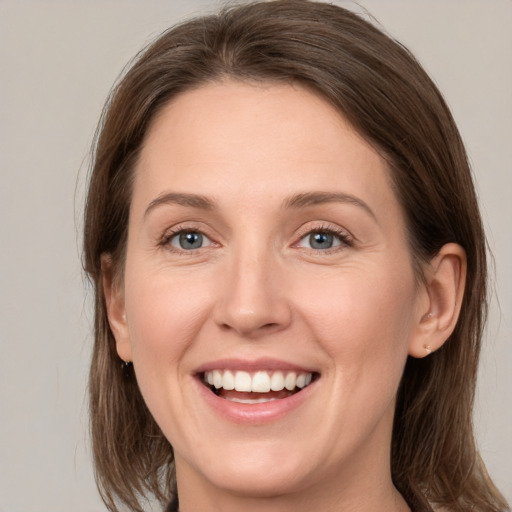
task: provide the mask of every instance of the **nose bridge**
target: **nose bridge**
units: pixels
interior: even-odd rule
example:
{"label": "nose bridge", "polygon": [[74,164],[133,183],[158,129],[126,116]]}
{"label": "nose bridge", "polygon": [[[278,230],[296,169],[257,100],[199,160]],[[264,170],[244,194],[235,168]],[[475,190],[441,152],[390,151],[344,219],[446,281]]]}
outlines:
{"label": "nose bridge", "polygon": [[218,305],[216,318],[219,325],[233,330],[244,336],[256,336],[260,333],[279,330],[289,323],[291,315],[289,305],[284,292],[283,280],[283,269],[278,260],[277,256],[267,243],[252,239],[233,247],[223,280],[223,292]]}

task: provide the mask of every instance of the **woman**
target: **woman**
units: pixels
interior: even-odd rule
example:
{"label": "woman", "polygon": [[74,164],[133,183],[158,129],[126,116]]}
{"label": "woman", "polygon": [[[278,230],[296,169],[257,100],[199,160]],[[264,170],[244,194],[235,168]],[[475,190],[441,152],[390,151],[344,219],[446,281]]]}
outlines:
{"label": "woman", "polygon": [[454,122],[438,90],[407,50],[349,11],[322,3],[285,0],[247,4],[186,23],[167,32],[141,54],[114,90],[99,128],[85,218],[85,264],[96,290],[96,335],[90,382],[93,445],[99,486],[106,505],[114,511],[121,502],[136,511],[147,494],[176,511],[208,510],[451,510],[505,511],[507,505],[487,475],[474,446],[471,414],[486,295],[485,241],[466,155]]}

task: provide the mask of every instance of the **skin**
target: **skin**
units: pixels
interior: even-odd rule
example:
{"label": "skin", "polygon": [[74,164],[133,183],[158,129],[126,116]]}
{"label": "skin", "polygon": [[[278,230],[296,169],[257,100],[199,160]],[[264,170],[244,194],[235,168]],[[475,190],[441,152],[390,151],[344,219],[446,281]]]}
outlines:
{"label": "skin", "polygon": [[[403,213],[389,183],[389,171],[384,160],[325,100],[300,86],[255,84],[227,81],[185,92],[161,110],[148,132],[135,175],[125,267],[121,284],[114,279],[108,256],[104,261],[104,281],[109,317],[121,359],[133,361],[138,383],[152,415],[174,447],[181,511],[375,511],[410,510],[392,484],[389,465],[391,433],[396,393],[407,356],[423,357],[440,347],[454,327],[463,291],[465,260],[462,248],[449,243],[425,269],[424,284],[414,276]],[[275,420],[240,424],[217,414],[198,393],[197,367],[227,357],[251,362],[264,356],[316,371],[319,376],[301,405]],[[178,232],[185,229],[205,234],[201,248],[191,250],[180,247]],[[312,248],[309,234],[335,231],[334,248]],[[315,192],[344,194],[333,201],[319,196],[310,204],[290,204],[290,198]],[[195,194],[209,199],[209,207],[181,198],[177,204],[169,194]]]}

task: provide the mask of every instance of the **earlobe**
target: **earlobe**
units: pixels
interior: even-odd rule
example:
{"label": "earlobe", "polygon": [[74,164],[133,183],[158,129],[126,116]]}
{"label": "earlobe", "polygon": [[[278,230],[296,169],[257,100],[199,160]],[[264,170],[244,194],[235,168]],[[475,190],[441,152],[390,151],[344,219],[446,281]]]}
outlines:
{"label": "earlobe", "polygon": [[108,254],[103,254],[101,258],[102,278],[102,283],[105,300],[108,319],[110,327],[116,341],[116,348],[119,356],[123,361],[127,362],[132,360],[131,347],[125,311],[124,294],[114,270],[111,256]]}
{"label": "earlobe", "polygon": [[444,245],[425,270],[425,292],[426,300],[422,304],[417,316],[415,333],[409,347],[409,355],[418,358],[424,357],[437,350],[445,343],[455,328],[459,315],[464,293],[467,263],[465,251],[460,245],[453,243]]}

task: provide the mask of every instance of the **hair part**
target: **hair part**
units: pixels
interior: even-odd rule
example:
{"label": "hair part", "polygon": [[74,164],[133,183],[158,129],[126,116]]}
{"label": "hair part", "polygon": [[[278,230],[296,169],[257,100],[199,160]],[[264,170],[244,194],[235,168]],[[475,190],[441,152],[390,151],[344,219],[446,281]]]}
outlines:
{"label": "hair part", "polygon": [[352,12],[332,5],[301,0],[277,0],[223,8],[219,14],[197,18],[168,30],[140,54],[112,92],[102,115],[93,152],[92,171],[85,213],[84,266],[95,288],[95,339],[90,376],[91,431],[97,482],[108,509],[116,511],[119,501],[138,511],[145,496],[151,494],[163,503],[176,490],[172,448],[146,408],[132,370],[123,369],[108,322],[102,286],[101,255],[109,254],[119,276],[123,270],[134,170],[150,124],[165,105],[182,92],[225,78],[246,81],[297,83],[314,90],[334,106],[389,164],[392,184],[405,215],[413,263],[417,273],[448,241],[460,244],[466,250],[468,270],[463,304],[455,331],[441,349],[424,360],[408,359],[399,391],[393,432],[391,469],[394,484],[411,506],[429,510],[432,502],[454,511],[501,511],[507,505],[488,477],[475,447],[472,425],[472,412],[479,352],[486,311],[486,254],[485,239],[467,156],[452,116],[438,89],[407,49]]}

